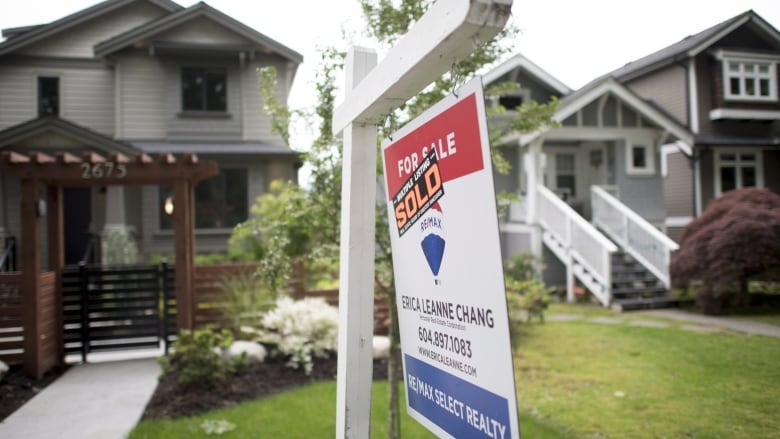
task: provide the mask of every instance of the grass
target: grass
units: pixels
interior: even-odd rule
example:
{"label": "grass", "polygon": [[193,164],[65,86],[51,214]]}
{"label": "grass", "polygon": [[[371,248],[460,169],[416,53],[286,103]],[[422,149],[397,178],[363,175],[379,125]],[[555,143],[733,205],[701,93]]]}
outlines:
{"label": "grass", "polygon": [[[667,328],[638,327],[623,323],[611,325],[580,319],[567,322],[517,326],[515,366],[520,409],[552,425],[565,426],[564,431],[577,438],[724,438],[780,438],[780,371],[780,339],[723,332],[701,334],[682,330],[673,323]],[[565,307],[553,307],[554,312],[571,312],[597,317],[603,311]],[[648,316],[625,314],[627,321],[639,319],[647,320]]]}
{"label": "grass", "polygon": [[[201,416],[171,420],[142,421],[129,435],[129,439],[185,438],[192,439],[210,437],[203,427],[204,421],[227,421],[235,426],[234,430],[221,434],[225,438],[331,438],[335,436],[335,416],[336,382],[331,381],[311,384],[279,395],[241,404],[235,407],[210,412]],[[371,436],[378,438],[387,437],[387,382],[374,382],[372,397],[372,413]],[[530,438],[555,439],[565,439],[566,437],[554,429],[527,416],[521,416],[522,436]],[[432,434],[409,417],[404,414],[402,421],[402,438],[407,439],[424,439],[433,438]]]}
{"label": "grass", "polygon": [[[627,313],[617,315],[600,307],[553,305],[549,312],[580,315],[576,320],[514,325],[513,335],[518,402],[521,410],[521,429],[524,438],[579,438],[584,439],[607,438],[780,438],[780,339],[727,332],[698,333],[682,330],[683,323],[658,319],[669,325],[663,328],[632,326],[630,321],[654,319],[648,315]],[[236,425],[236,429],[223,435],[227,438],[271,437],[286,438],[326,438],[335,436],[335,382],[325,382],[194,418],[161,421],[143,422],[131,434],[130,439],[148,438],[207,437],[200,425],[207,419],[226,419]],[[376,382],[373,388],[372,437],[386,437],[387,387],[386,382]],[[402,422],[404,439],[434,437],[405,414]],[[619,317],[622,322],[615,324],[596,323],[591,319],[605,316]]]}

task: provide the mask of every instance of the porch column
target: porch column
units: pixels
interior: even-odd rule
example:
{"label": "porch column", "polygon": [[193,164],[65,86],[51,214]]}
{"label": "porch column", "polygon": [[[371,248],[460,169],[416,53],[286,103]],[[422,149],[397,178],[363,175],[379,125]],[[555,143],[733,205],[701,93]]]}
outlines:
{"label": "porch column", "polygon": [[23,366],[25,374],[31,377],[39,378],[44,374],[41,351],[41,338],[40,287],[39,275],[41,266],[39,257],[40,245],[40,228],[38,212],[38,181],[34,179],[23,179],[21,183],[21,202],[22,236],[21,247],[22,295],[22,319],[24,331],[24,341]]}
{"label": "porch column", "polygon": [[[537,259],[541,261],[543,257],[542,238],[542,233],[538,221],[538,187],[543,186],[542,153],[542,146],[543,140],[540,138],[535,140],[528,146],[526,154],[524,156],[523,165],[526,176],[527,189],[526,198],[527,223],[531,230],[531,252]],[[539,270],[538,276],[542,276],[541,267]]]}
{"label": "porch column", "polygon": [[[135,246],[135,242],[128,237],[129,229],[126,223],[125,206],[125,190],[124,186],[108,186],[106,189],[105,204],[105,221],[101,235],[101,262],[109,264],[135,263],[137,258],[137,249],[133,248],[129,248],[129,246]],[[126,237],[126,239],[112,239],[116,233]],[[117,241],[112,246],[112,241]]]}
{"label": "porch column", "polygon": [[524,158],[523,163],[527,181],[527,224],[532,225],[537,223],[537,188],[543,185],[543,176],[541,154],[542,156],[542,139],[536,139],[528,146],[528,150]]}
{"label": "porch column", "polygon": [[[58,310],[62,310],[62,269],[65,263],[64,256],[64,229],[63,196],[62,188],[58,186],[49,186],[47,196],[48,246],[49,270],[55,272],[55,305]],[[65,361],[64,338],[62,316],[62,312],[57,312],[56,333],[57,338],[56,343],[58,351],[58,360],[60,365],[64,365]]]}
{"label": "porch column", "polygon": [[194,195],[193,186],[190,181],[181,180],[174,183],[174,212],[175,254],[176,297],[177,301],[177,322],[178,330],[194,328],[193,271],[194,273]]}

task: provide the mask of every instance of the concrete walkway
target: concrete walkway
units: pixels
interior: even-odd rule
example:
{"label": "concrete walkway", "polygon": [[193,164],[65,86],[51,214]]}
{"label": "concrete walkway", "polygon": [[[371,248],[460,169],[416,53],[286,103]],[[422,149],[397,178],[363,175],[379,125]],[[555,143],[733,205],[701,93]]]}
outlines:
{"label": "concrete walkway", "polygon": [[657,310],[641,311],[644,315],[659,317],[680,321],[692,323],[699,325],[727,329],[739,332],[755,335],[761,335],[780,338],[780,327],[773,325],[735,317],[729,317],[707,316],[674,309]]}
{"label": "concrete walkway", "polygon": [[139,420],[148,401],[155,389],[160,370],[155,358],[110,362],[82,364],[72,367],[61,377],[7,418],[0,425],[0,439],[40,439],[47,438],[78,439],[124,439]]}
{"label": "concrete walkway", "polygon": [[698,332],[709,332],[721,330],[730,330],[752,335],[760,335],[780,338],[780,327],[773,325],[735,317],[707,316],[676,309],[664,309],[660,310],[633,311],[622,314],[618,313],[607,317],[587,317],[581,314],[551,313],[546,319],[550,321],[566,321],[586,319],[595,323],[610,324],[617,324],[626,323],[633,326],[641,326],[663,328],[671,325],[663,320],[672,320],[683,323],[680,329]]}

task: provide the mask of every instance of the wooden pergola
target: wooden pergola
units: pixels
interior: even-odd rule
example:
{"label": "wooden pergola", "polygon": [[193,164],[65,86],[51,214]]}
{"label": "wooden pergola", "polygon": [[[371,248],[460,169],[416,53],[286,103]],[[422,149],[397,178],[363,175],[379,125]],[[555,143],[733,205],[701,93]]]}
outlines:
{"label": "wooden pergola", "polygon": [[[22,154],[5,150],[0,158],[0,172],[20,178],[21,187],[21,233],[22,319],[24,326],[24,351],[23,358],[25,374],[39,378],[51,367],[64,361],[64,347],[62,337],[61,310],[57,309],[57,332],[53,334],[43,326],[41,266],[40,259],[40,218],[44,212],[48,220],[48,266],[54,274],[54,303],[58,306],[62,303],[61,277],[64,260],[64,246],[63,187],[86,187],[120,185],[169,185],[173,187],[176,279],[177,325],[179,329],[192,329],[194,322],[193,302],[192,298],[194,262],[194,186],[199,182],[217,175],[219,170],[215,161],[209,160],[200,161],[195,154],[187,154],[178,159],[171,154],[162,154],[155,158],[141,152],[131,158],[116,152],[106,158],[91,151],[79,157],[63,151],[52,155],[40,153]],[[46,187],[45,202],[38,192],[42,185]],[[57,339],[54,343],[49,339],[53,336]]]}

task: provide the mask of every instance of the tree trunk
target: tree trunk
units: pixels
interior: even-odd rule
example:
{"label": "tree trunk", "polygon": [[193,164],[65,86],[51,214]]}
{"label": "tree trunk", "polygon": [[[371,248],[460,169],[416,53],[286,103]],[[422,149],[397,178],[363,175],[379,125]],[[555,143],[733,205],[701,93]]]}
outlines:
{"label": "tree trunk", "polygon": [[401,432],[399,385],[403,382],[398,379],[402,376],[401,370],[400,337],[400,333],[398,321],[397,307],[395,298],[396,294],[394,286],[394,281],[391,281],[390,289],[388,287],[389,313],[390,317],[389,334],[390,349],[388,363],[389,410],[388,411],[388,439],[401,439]]}

